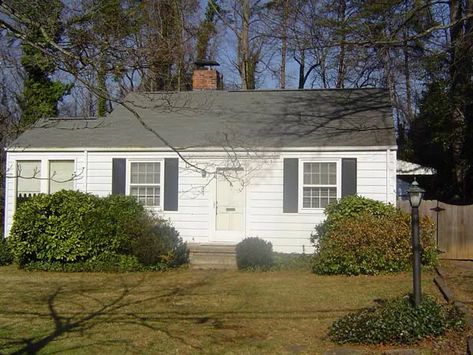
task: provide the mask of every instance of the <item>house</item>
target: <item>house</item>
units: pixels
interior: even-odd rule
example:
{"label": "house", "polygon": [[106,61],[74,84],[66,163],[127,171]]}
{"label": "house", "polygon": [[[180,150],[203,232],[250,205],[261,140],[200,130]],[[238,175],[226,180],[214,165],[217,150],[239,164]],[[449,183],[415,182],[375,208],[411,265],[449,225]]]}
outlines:
{"label": "house", "polygon": [[[408,199],[408,194],[407,192],[411,185],[414,180],[419,179],[421,180],[421,184],[424,188],[431,185],[437,173],[435,169],[429,167],[425,167],[418,164],[398,159],[397,162],[397,195],[399,199],[403,200]],[[429,191],[426,191],[426,195],[424,197],[430,198]]]}
{"label": "house", "polygon": [[5,235],[10,231],[17,199],[37,193],[51,193],[61,189],[74,189],[104,196],[111,194],[125,194],[134,196],[151,210],[170,219],[185,241],[199,243],[236,243],[246,237],[258,237],[271,241],[275,250],[283,252],[311,252],[310,233],[324,218],[324,206],[348,194],[356,194],[394,204],[396,199],[396,147],[391,104],[387,92],[380,89],[291,90],[232,91],[215,90],[219,85],[219,73],[203,67],[194,80],[194,91],[170,93],[132,93],[108,117],[101,119],[54,118],[42,120],[19,137],[7,150],[7,163]]}

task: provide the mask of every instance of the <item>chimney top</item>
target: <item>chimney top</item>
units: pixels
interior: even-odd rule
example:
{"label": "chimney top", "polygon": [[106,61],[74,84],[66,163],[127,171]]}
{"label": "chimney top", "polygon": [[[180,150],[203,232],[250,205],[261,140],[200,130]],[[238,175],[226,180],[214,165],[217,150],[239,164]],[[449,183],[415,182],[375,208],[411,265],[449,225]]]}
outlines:
{"label": "chimney top", "polygon": [[217,66],[221,66],[220,65],[218,62],[210,60],[205,60],[199,59],[201,60],[197,60],[193,63],[195,64],[197,68],[201,69],[201,68]]}
{"label": "chimney top", "polygon": [[218,62],[207,60],[198,60],[194,62],[195,66],[192,78],[193,90],[219,90],[223,89],[223,76],[216,70],[212,68],[215,66],[219,66]]}

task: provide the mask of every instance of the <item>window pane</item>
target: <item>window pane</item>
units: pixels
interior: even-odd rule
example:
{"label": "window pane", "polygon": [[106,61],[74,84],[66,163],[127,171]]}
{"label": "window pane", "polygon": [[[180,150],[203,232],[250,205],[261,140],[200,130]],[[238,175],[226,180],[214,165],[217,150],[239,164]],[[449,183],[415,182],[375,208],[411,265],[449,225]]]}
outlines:
{"label": "window pane", "polygon": [[327,185],[328,183],[328,173],[326,172],[321,175],[320,184],[323,185]]}
{"label": "window pane", "polygon": [[136,162],[132,163],[131,162],[130,181],[131,184],[160,184],[160,162],[145,163],[147,162]]}
{"label": "window pane", "polygon": [[134,197],[141,203],[146,206],[160,206],[160,186],[130,186],[130,195]]}
{"label": "window pane", "polygon": [[303,181],[304,179],[303,183],[306,184],[311,184],[311,176],[308,172],[307,174],[304,170],[304,177]]}
{"label": "window pane", "polygon": [[336,185],[336,163],[304,163],[303,176],[303,184],[308,185]]}
{"label": "window pane", "polygon": [[138,183],[138,175],[137,173],[132,171],[131,174],[131,178],[130,182],[133,184]]}
{"label": "window pane", "polygon": [[328,173],[328,163],[320,163],[320,171],[322,175],[327,175]]}
{"label": "window pane", "polygon": [[336,193],[337,189],[334,187],[303,187],[303,208],[325,208],[329,204],[336,201],[337,197],[336,198]]}
{"label": "window pane", "polygon": [[336,164],[334,163],[329,163],[329,181],[328,183],[332,185],[335,185],[336,183]]}
{"label": "window pane", "polygon": [[49,192],[51,194],[64,189],[67,190],[74,190],[74,161],[49,161]]}
{"label": "window pane", "polygon": [[41,162],[39,161],[17,161],[17,196],[23,197],[27,197],[36,194],[40,193],[40,178],[41,170],[40,172]]}
{"label": "window pane", "polygon": [[311,170],[310,163],[304,163],[303,168],[303,183],[306,184],[311,184]]}

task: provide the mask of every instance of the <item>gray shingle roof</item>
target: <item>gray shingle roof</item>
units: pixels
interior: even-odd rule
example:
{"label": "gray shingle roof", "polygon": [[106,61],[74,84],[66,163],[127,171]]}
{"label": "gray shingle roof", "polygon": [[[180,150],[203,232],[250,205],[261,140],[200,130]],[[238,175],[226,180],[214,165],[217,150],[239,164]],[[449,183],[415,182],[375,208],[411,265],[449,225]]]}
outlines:
{"label": "gray shingle roof", "polygon": [[147,127],[156,132],[174,147],[186,148],[231,146],[235,148],[272,147],[270,148],[351,146],[358,147],[381,146],[395,146],[395,139],[392,110],[387,91],[379,89],[348,89],[344,90],[283,90],[239,91],[203,91],[172,93],[132,93],[125,98],[124,103],[127,107],[119,106],[107,118],[94,120],[78,119],[49,119],[41,120],[17,139],[10,147],[35,148],[155,148],[166,147],[165,143],[138,121],[136,113]]}

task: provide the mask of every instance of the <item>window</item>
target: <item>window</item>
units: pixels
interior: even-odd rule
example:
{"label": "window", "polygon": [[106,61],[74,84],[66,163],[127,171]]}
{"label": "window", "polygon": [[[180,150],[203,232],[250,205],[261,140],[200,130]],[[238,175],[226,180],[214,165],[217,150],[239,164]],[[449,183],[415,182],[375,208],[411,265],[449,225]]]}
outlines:
{"label": "window", "polygon": [[49,163],[49,193],[52,194],[58,191],[63,190],[74,190],[74,160],[50,160]]}
{"label": "window", "polygon": [[337,166],[335,162],[305,162],[303,165],[303,208],[325,208],[328,204],[337,200]]}
{"label": "window", "polygon": [[41,182],[40,178],[41,172],[41,161],[17,161],[17,201],[20,202],[26,199],[41,192]]}
{"label": "window", "polygon": [[135,197],[140,202],[146,206],[160,206],[161,194],[161,162],[130,162],[130,195]]}

